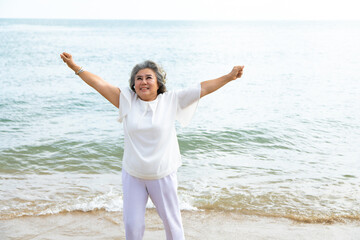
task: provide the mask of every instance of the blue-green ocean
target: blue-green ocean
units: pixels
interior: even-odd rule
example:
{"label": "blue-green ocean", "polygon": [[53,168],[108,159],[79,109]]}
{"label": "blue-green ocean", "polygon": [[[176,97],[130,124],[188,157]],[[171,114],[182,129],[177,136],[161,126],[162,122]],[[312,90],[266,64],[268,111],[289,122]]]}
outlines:
{"label": "blue-green ocean", "polygon": [[71,211],[122,211],[121,169],[123,150],[123,129],[117,118],[118,110],[73,73],[58,56],[65,51],[71,53],[78,64],[117,86],[127,85],[131,70],[136,63],[149,59],[159,62],[167,72],[167,88],[171,90],[188,87],[202,81],[219,77],[230,72],[234,65],[245,65],[244,76],[202,99],[190,126],[183,128],[176,126],[184,165],[178,171],[180,200],[182,209],[193,211],[230,211],[252,215],[282,217],[308,222],[360,221],[360,22],[263,21],[233,22],[179,21],[72,20],[0,19],[0,219],[31,215],[54,214]]}

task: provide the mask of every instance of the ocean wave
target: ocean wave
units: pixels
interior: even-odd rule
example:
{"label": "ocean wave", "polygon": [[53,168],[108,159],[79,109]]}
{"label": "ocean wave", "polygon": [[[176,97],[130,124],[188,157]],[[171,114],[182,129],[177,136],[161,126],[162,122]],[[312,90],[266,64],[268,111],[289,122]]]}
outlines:
{"label": "ocean wave", "polygon": [[[352,209],[347,210],[343,209],[331,209],[331,206],[321,209],[317,208],[316,199],[312,199],[314,206],[309,206],[299,204],[299,202],[292,204],[292,200],[287,196],[276,197],[277,195],[271,194],[263,195],[241,194],[229,196],[220,196],[212,194],[204,194],[201,196],[195,196],[182,190],[179,194],[181,211],[203,211],[230,212],[245,215],[253,215],[267,217],[285,218],[304,223],[325,223],[330,224],[340,222],[360,221],[360,210]],[[86,193],[82,195],[64,193],[62,197],[54,195],[42,196],[35,197],[28,195],[1,201],[0,213],[0,219],[10,219],[25,216],[34,216],[47,215],[78,211],[85,212],[99,211],[114,212],[122,212],[122,193],[118,188],[110,187],[108,191],[97,195]],[[150,209],[155,207],[149,198],[147,206]]]}
{"label": "ocean wave", "polygon": [[233,153],[231,154],[242,154],[247,152],[251,149],[263,150],[283,150],[296,151],[297,148],[293,138],[285,136],[281,136],[278,132],[264,128],[248,129],[244,127],[243,129],[227,128],[215,130],[195,129],[191,132],[183,132],[178,135],[179,143],[182,153],[186,156],[196,153],[197,154],[205,154],[209,153],[217,155]]}

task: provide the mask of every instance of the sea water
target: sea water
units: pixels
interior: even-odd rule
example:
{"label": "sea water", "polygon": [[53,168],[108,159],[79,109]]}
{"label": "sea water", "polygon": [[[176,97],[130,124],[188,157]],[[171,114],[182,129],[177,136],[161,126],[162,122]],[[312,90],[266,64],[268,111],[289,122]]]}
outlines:
{"label": "sea water", "polygon": [[113,212],[122,211],[121,167],[123,151],[123,127],[117,122],[118,110],[104,98],[75,75],[61,60],[59,54],[65,51],[72,54],[77,64],[100,76],[112,84],[121,87],[127,86],[131,70],[136,63],[149,59],[159,62],[167,72],[167,89],[172,90],[189,87],[202,81],[216,78],[229,73],[234,65],[245,65],[243,77],[201,99],[196,114],[187,128],[176,125],[183,164],[178,171],[180,208],[193,211],[231,211],[252,215],[284,217],[307,222],[324,222],[360,220],[360,88],[358,71],[360,67],[360,22],[261,21],[237,22],[177,21],[74,20],[0,19],[0,219],[30,215],[56,214],[60,212],[104,210]]}

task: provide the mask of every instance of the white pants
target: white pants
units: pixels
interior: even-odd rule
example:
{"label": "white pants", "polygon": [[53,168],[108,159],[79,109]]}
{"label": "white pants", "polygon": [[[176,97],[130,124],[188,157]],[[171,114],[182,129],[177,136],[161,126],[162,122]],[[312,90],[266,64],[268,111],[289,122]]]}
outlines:
{"label": "white pants", "polygon": [[145,180],[134,177],[129,174],[124,170],[122,172],[123,196],[123,213],[125,228],[126,240],[141,240],[143,237],[145,229],[145,211],[149,195],[154,204],[159,215],[163,222],[166,234],[166,240],[180,240],[185,239],[182,223],[181,216],[177,194],[177,176],[175,172],[163,178],[154,180]]}

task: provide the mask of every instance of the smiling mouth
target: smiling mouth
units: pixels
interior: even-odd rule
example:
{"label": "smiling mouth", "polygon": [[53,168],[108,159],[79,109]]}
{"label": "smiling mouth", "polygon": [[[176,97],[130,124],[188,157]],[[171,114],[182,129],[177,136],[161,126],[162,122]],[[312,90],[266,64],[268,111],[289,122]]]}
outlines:
{"label": "smiling mouth", "polygon": [[140,88],[140,90],[149,90],[149,88],[147,87],[144,87]]}

